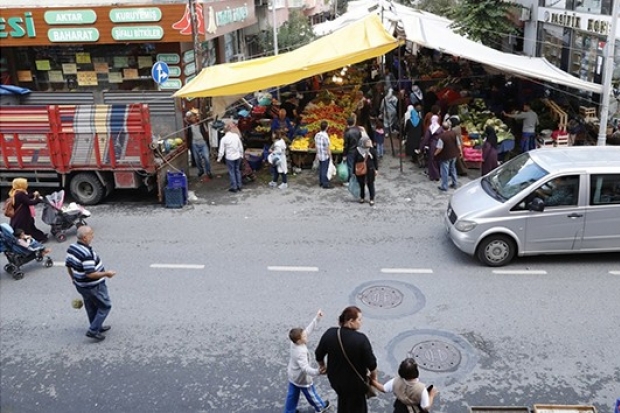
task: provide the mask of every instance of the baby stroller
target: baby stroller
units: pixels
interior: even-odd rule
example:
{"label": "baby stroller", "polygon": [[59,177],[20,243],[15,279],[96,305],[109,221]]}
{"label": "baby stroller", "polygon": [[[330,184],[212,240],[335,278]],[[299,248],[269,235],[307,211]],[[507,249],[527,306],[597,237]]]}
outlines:
{"label": "baby stroller", "polygon": [[29,249],[18,244],[18,240],[14,235],[13,229],[8,223],[0,223],[0,251],[7,257],[8,263],[4,267],[5,271],[10,274],[16,280],[22,279],[24,276],[21,266],[33,260],[40,262],[45,260],[44,267],[53,267],[53,261],[49,256],[44,257],[43,252],[45,248],[41,246],[33,250]]}
{"label": "baby stroller", "polygon": [[51,226],[51,233],[59,242],[63,242],[66,238],[66,230],[70,229],[74,224],[76,228],[87,224],[84,219],[91,216],[90,212],[75,203],[70,203],[68,207],[63,205],[64,199],[64,189],[45,196],[42,217],[43,222]]}

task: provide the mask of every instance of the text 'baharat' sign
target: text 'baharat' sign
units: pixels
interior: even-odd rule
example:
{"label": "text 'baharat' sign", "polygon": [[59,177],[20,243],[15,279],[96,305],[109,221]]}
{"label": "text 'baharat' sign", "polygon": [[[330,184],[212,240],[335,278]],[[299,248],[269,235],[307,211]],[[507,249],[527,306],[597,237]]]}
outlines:
{"label": "text 'baharat' sign", "polygon": [[54,28],[48,30],[48,38],[51,43],[86,43],[99,41],[99,31],[95,28]]}

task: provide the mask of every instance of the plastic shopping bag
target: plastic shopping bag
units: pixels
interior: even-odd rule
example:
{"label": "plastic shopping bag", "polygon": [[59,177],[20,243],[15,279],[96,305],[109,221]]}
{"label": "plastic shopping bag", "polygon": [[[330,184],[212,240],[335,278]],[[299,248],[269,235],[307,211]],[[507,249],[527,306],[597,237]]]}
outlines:
{"label": "plastic shopping bag", "polygon": [[349,177],[347,162],[343,161],[338,165],[337,170],[337,174],[339,179],[343,182],[347,182]]}
{"label": "plastic shopping bag", "polygon": [[337,170],[332,160],[330,160],[327,173],[327,179],[330,180],[337,175]]}
{"label": "plastic shopping bag", "polygon": [[349,179],[349,183],[348,188],[349,192],[353,195],[354,198],[360,198],[361,189],[358,181],[356,176],[355,175],[351,175]]}

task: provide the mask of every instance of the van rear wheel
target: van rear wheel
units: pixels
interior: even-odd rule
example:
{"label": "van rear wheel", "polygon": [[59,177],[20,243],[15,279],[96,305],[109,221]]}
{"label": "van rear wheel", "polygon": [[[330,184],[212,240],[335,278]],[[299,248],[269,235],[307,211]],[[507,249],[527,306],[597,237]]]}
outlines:
{"label": "van rear wheel", "polygon": [[80,204],[87,205],[91,205],[98,204],[104,197],[106,192],[104,186],[96,175],[92,173],[85,172],[76,174],[71,180],[70,185],[70,190],[72,195]]}
{"label": "van rear wheel", "polygon": [[514,258],[516,251],[516,244],[509,236],[499,234],[495,235],[492,235],[484,239],[477,248],[477,256],[480,261],[487,266],[496,267],[502,266],[507,264]]}

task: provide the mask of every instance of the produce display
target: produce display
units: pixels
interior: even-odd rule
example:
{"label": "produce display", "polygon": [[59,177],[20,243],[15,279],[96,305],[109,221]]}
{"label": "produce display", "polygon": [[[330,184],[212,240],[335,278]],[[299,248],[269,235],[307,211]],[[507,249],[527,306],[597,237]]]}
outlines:
{"label": "produce display", "polygon": [[[512,140],[516,139],[507,126],[501,119],[496,118],[494,114],[486,108],[486,105],[483,99],[475,98],[470,105],[459,105],[459,117],[461,121],[461,125],[466,131],[470,139],[468,144],[463,143],[466,146],[473,146],[482,143],[482,136],[486,127],[490,125],[494,127],[498,138],[498,142],[508,139]],[[474,141],[480,140],[479,143]]]}
{"label": "produce display", "polygon": [[[290,149],[296,151],[307,151],[311,149],[315,148],[314,138],[309,136],[299,137],[293,140],[290,146]],[[335,134],[329,135],[330,141],[330,149],[332,152],[339,153],[343,151],[344,143],[344,139]]]}

